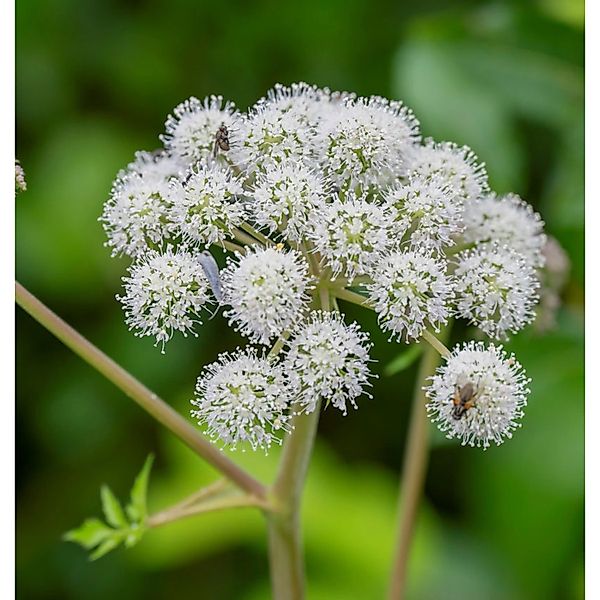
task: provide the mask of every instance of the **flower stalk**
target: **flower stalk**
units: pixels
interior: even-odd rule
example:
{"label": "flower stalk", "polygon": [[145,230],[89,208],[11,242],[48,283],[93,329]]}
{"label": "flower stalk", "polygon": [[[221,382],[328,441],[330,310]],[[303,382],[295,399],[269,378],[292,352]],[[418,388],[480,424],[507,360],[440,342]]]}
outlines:
{"label": "flower stalk", "polygon": [[269,503],[254,496],[230,490],[222,490],[210,493],[210,490],[202,496],[200,493],[193,495],[189,498],[174,506],[159,512],[149,517],[148,522],[148,527],[157,527],[189,517],[210,512],[215,512],[229,509],[255,507],[268,512],[271,508]]}
{"label": "flower stalk", "polygon": [[228,458],[198,432],[196,428],[171,407],[54,313],[16,281],[16,302],[46,329],[108,379],[195,452],[234,483],[241,489],[258,498],[265,499],[265,486]]}
{"label": "flower stalk", "polygon": [[305,594],[304,564],[300,523],[301,498],[319,420],[320,406],[309,414],[296,414],[293,420],[293,432],[288,437],[285,443],[276,479],[270,491],[269,498],[274,508],[273,512],[267,514],[268,528],[269,558],[273,598],[277,600],[301,600]]}
{"label": "flower stalk", "polygon": [[[273,512],[267,514],[268,528],[269,560],[272,591],[274,600],[302,600],[305,596],[305,584],[304,563],[300,522],[301,499],[318,426],[321,404],[320,400],[311,413],[297,412],[292,421],[292,433],[286,439],[275,482],[271,488],[269,498],[274,508]],[[323,310],[329,311],[329,294],[326,288],[319,286],[319,299]]]}
{"label": "flower stalk", "polygon": [[428,459],[429,425],[425,408],[426,398],[422,387],[427,378],[433,374],[440,361],[440,354],[438,346],[446,347],[434,337],[437,343],[426,347],[422,356],[414,392],[400,488],[399,497],[397,539],[388,600],[403,600],[405,592],[407,569],[416,518],[424,484]]}

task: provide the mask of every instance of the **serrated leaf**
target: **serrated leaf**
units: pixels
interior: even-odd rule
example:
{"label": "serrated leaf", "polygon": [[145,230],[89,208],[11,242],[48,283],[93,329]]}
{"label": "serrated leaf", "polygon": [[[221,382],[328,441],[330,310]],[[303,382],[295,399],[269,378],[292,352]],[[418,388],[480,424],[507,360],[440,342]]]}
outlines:
{"label": "serrated leaf", "polygon": [[94,561],[102,557],[117,547],[123,540],[123,534],[120,532],[113,532],[113,535],[109,538],[106,539],[90,554],[89,559],[90,561]]}
{"label": "serrated leaf", "polygon": [[386,366],[383,373],[387,376],[391,376],[396,374],[409,367],[421,354],[423,348],[421,344],[414,344],[405,351],[401,353]]}
{"label": "serrated leaf", "polygon": [[84,521],[80,527],[66,532],[63,536],[63,540],[73,542],[79,544],[88,550],[96,546],[104,541],[109,537],[113,535],[115,531],[97,518],[89,518]]}
{"label": "serrated leaf", "polygon": [[108,486],[103,485],[101,489],[101,499],[103,512],[108,523],[117,529],[125,529],[129,527],[129,524],[119,501],[114,495]]}
{"label": "serrated leaf", "polygon": [[144,523],[147,517],[147,494],[149,478],[153,462],[154,457],[151,453],[147,458],[140,472],[136,478],[130,492],[130,503],[126,509],[128,515],[132,522],[137,523]]}

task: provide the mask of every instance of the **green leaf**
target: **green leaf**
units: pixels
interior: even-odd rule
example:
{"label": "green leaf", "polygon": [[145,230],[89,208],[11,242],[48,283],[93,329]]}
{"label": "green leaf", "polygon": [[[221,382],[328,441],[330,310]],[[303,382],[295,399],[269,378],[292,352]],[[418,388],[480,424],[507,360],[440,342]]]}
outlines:
{"label": "green leaf", "polygon": [[130,529],[126,532],[126,536],[124,542],[126,547],[129,548],[137,544],[141,539],[146,531],[146,527],[142,525],[133,524]]}
{"label": "green leaf", "polygon": [[130,492],[130,503],[126,509],[128,515],[131,521],[135,523],[144,523],[147,517],[147,494],[149,478],[154,458],[151,453],[147,458],[140,472],[136,478]]}
{"label": "green leaf", "polygon": [[66,532],[63,536],[63,540],[73,542],[79,544],[88,550],[103,542],[108,538],[113,535],[114,531],[103,522],[96,518],[87,518],[80,527]]}
{"label": "green leaf", "polygon": [[423,348],[421,344],[412,344],[406,351],[402,352],[385,367],[384,372],[385,376],[391,376],[396,374],[409,367],[419,356],[422,352]]}
{"label": "green leaf", "polygon": [[89,558],[91,561],[95,561],[108,553],[117,547],[123,540],[124,536],[122,532],[113,532],[113,535],[109,538],[105,539],[90,555]]}
{"label": "green leaf", "polygon": [[129,527],[129,524],[118,499],[114,495],[108,486],[103,485],[101,489],[101,494],[102,508],[106,519],[108,523],[117,529],[125,529]]}

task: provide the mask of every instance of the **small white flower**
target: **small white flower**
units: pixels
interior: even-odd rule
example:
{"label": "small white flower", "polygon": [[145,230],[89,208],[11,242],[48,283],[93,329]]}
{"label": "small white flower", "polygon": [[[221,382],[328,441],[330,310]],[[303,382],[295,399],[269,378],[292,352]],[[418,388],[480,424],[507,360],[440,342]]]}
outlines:
{"label": "small white flower", "polygon": [[199,163],[189,171],[183,186],[183,192],[172,206],[169,215],[176,233],[181,233],[186,242],[200,245],[221,244],[231,233],[233,228],[241,224],[244,219],[245,211],[243,199],[239,197],[243,192],[241,180],[228,169],[211,162],[209,163]]}
{"label": "small white flower", "polygon": [[[302,95],[275,93],[258,101],[245,117],[240,120],[237,136],[239,143],[236,147],[231,149],[230,157],[233,162],[249,174],[270,169],[285,161],[301,161],[308,165],[313,163],[312,157],[316,132],[314,124],[310,122]],[[304,87],[302,93],[307,93]]]}
{"label": "small white flower", "polygon": [[535,213],[530,205],[514,194],[509,194],[499,198],[494,194],[490,194],[466,206],[464,215],[465,227],[463,238],[466,243],[497,242],[508,246],[524,255],[534,267],[542,267],[544,262],[543,249],[547,237],[543,233],[544,224],[539,214]]}
{"label": "small white flower", "polygon": [[298,83],[293,83],[289,86],[285,86],[281,84],[275,84],[274,87],[267,92],[266,98],[261,99],[259,102],[267,102],[271,107],[275,108],[281,113],[292,111],[300,115],[299,117],[306,125],[313,126],[319,122],[320,116],[319,108],[324,95],[324,91],[319,89],[315,86],[302,82]]}
{"label": "small white flower", "polygon": [[438,173],[426,176],[416,173],[409,177],[406,184],[396,183],[385,191],[383,197],[383,207],[393,215],[393,227],[399,242],[406,234],[412,246],[430,248],[438,250],[453,244],[452,237],[462,230],[462,198],[456,195],[451,188]]}
{"label": "small white flower", "polygon": [[389,226],[389,222],[382,208],[350,193],[344,201],[338,197],[331,203],[312,213],[307,235],[314,245],[315,249],[331,268],[334,276],[342,274],[352,281],[356,276],[367,273],[381,256],[385,254],[394,243]]}
{"label": "small white flower", "polygon": [[485,244],[472,250],[466,250],[457,255],[454,276],[456,296],[456,310],[458,315],[471,321],[490,337],[502,339],[507,337],[507,332],[516,333],[535,318],[533,308],[538,299],[537,292],[539,285],[534,269],[522,255],[505,246]]}
{"label": "small white flower", "polygon": [[331,121],[337,119],[337,114],[341,108],[348,103],[356,100],[356,94],[352,92],[342,91],[332,91],[328,88],[317,89],[317,95],[310,106],[311,114],[314,121],[318,127],[327,127]]}
{"label": "small white flower", "polygon": [[123,254],[133,257],[137,257],[149,248],[161,247],[170,237],[170,227],[169,212],[174,203],[178,202],[183,195],[181,185],[177,180],[167,181],[159,177],[143,175],[132,171],[128,173],[122,172],[113,186],[109,200],[105,203],[103,213],[100,219],[108,238],[106,245],[112,249],[113,256]]}
{"label": "small white flower", "polygon": [[172,338],[174,331],[181,331],[185,336],[189,332],[193,333],[193,327],[201,322],[199,314],[202,308],[210,302],[209,285],[197,255],[181,248],[175,252],[169,247],[164,254],[151,250],[129,268],[129,276],[123,278],[125,294],[117,298],[122,304],[125,312],[127,325],[134,331],[136,336],[155,336],[157,345],[161,343],[163,351],[165,343]]}
{"label": "small white flower", "polygon": [[168,182],[173,178],[181,178],[183,174],[187,169],[187,165],[176,156],[170,155],[161,149],[153,152],[141,151],[136,152],[134,161],[128,164],[127,168],[120,173],[121,176],[134,172],[146,179],[153,179],[160,181]]}
{"label": "small white flower", "polygon": [[407,343],[412,339],[418,339],[428,323],[438,331],[440,324],[446,323],[449,316],[449,302],[453,294],[451,282],[446,273],[446,261],[422,252],[407,251],[394,253],[380,261],[372,276],[373,283],[367,286],[370,300],[378,314],[378,321],[384,331],[390,331],[399,341],[403,336]]}
{"label": "small white flower", "polygon": [[347,402],[357,409],[356,399],[364,393],[371,375],[368,369],[370,344],[366,333],[360,330],[357,324],[346,325],[338,313],[327,313],[318,311],[311,314],[311,320],[305,325],[300,326],[290,343],[285,362],[285,368],[293,379],[296,400],[304,412],[313,412],[321,399],[339,409],[345,415],[347,411]]}
{"label": "small white flower", "polygon": [[238,350],[235,354],[224,353],[219,356],[217,361],[205,367],[196,383],[196,398],[190,401],[197,409],[191,411],[192,416],[198,420],[199,425],[205,425],[210,439],[217,440],[235,449],[239,443],[248,443],[253,450],[261,448],[267,451],[273,442],[281,444],[281,440],[277,436],[277,431],[289,431],[289,416],[287,412],[291,399],[290,386],[282,367],[257,354],[255,349],[249,348],[243,351]]}
{"label": "small white flower", "polygon": [[527,403],[529,378],[527,379],[521,366],[512,355],[508,356],[501,346],[488,345],[487,349],[483,343],[469,343],[455,347],[445,364],[438,368],[429,386],[424,388],[429,401],[427,408],[429,416],[450,439],[459,438],[466,445],[488,448],[493,441],[498,445],[511,438],[514,432],[521,424],[517,422],[523,415],[523,409]]}
{"label": "small white flower", "polygon": [[18,160],[15,160],[15,193],[19,192],[23,192],[27,190],[27,187],[24,170]]}
{"label": "small white flower", "polygon": [[410,110],[399,102],[391,102],[379,97],[361,98],[355,101],[348,100],[339,106],[335,112],[329,112],[330,118],[324,121],[320,127],[317,145],[319,160],[326,173],[340,190],[354,190],[358,188],[367,191],[374,187],[386,185],[404,172],[404,163],[414,144],[420,139],[418,122]]}
{"label": "small white flower", "polygon": [[300,317],[308,301],[306,293],[309,282],[308,270],[306,262],[300,253],[292,250],[286,252],[271,248],[253,251],[245,255],[239,255],[236,261],[229,261],[228,267],[220,273],[223,287],[223,303],[231,306],[224,314],[235,329],[254,342],[266,344],[294,325]]}
{"label": "small white flower", "polygon": [[453,143],[447,142],[436,143],[429,138],[423,146],[415,147],[415,151],[411,154],[410,171],[425,176],[439,174],[445,181],[464,201],[472,201],[487,193],[488,189],[487,175],[484,163],[479,163],[475,154],[466,146],[460,147]]}
{"label": "small white flower", "polygon": [[190,97],[175,108],[165,123],[166,133],[160,136],[168,152],[183,160],[189,165],[212,156],[217,132],[220,126],[223,125],[230,130],[235,128],[237,116],[233,102],[227,102],[223,106],[223,98],[219,96],[210,96],[201,101],[194,97]]}
{"label": "small white flower", "polygon": [[259,174],[253,191],[250,209],[254,219],[258,224],[267,228],[272,233],[280,231],[286,239],[299,242],[304,236],[310,214],[323,203],[328,190],[325,181],[312,170],[301,163],[286,161]]}

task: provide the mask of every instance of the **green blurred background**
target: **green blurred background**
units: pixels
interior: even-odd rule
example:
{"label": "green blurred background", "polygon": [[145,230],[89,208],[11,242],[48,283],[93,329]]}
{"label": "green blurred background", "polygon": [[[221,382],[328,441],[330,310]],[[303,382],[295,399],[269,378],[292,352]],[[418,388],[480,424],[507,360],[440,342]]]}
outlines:
{"label": "green blurred background", "polygon": [[[115,296],[126,262],[109,258],[98,217],[116,171],[131,159],[136,149],[154,149],[168,111],[187,96],[220,93],[244,110],[276,82],[301,81],[405,100],[419,116],[424,134],[469,144],[487,164],[493,189],[520,193],[542,213],[548,229],[568,251],[572,266],[555,330],[541,335],[532,326],[509,343],[532,378],[532,392],[523,427],[511,442],[483,453],[434,436],[429,474],[410,567],[410,598],[418,600],[496,600],[577,599],[583,593],[583,0],[495,2],[312,0],[304,3],[221,1],[17,0],[17,154],[26,170],[29,191],[17,198],[17,272],[20,280],[61,315],[185,414],[200,367],[241,340],[218,317],[207,323],[198,339],[173,339],[165,354],[127,331]],[[18,597],[25,599],[265,599],[269,597],[263,522],[250,510],[203,516],[150,532],[138,547],[89,563],[80,547],[60,542],[61,533],[100,511],[98,487],[104,481],[123,497],[148,452],[158,455],[149,491],[151,509],[157,510],[195,490],[216,475],[119,392],[21,312],[17,311],[18,444],[17,569]],[[363,399],[360,410],[343,419],[336,410],[324,413],[306,495],[304,518],[310,599],[336,600],[383,598],[392,553],[398,474],[402,459],[415,366],[391,378],[383,374],[384,366],[402,349],[379,333],[373,318],[348,307],[348,313],[372,332],[378,373],[373,400]],[[239,454],[235,457],[266,479],[272,476],[277,451],[268,456]],[[453,342],[473,334],[457,327]]]}

